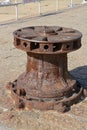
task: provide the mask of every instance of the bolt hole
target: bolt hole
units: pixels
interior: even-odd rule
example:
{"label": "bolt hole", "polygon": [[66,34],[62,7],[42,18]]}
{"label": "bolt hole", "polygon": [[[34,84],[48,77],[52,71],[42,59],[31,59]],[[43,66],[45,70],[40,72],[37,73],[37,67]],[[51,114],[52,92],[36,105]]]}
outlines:
{"label": "bolt hole", "polygon": [[34,99],[30,98],[27,100],[31,101]]}
{"label": "bolt hole", "polygon": [[50,46],[46,45],[45,44],[44,49],[48,49],[49,47]]}
{"label": "bolt hole", "polygon": [[18,89],[17,92],[18,95],[21,96],[26,96],[26,93],[24,89]]}
{"label": "bolt hole", "polygon": [[23,43],[24,47],[27,47],[28,44],[25,42]]}
{"label": "bolt hole", "polygon": [[62,44],[60,43],[56,44],[58,43],[54,43],[53,46],[53,52],[60,50],[61,50],[61,48]]}
{"label": "bolt hole", "polygon": [[17,91],[17,89],[12,90],[14,91],[15,94]]}
{"label": "bolt hole", "polygon": [[36,43],[32,42],[30,44],[30,50],[37,49],[39,48],[39,43],[34,42]]}
{"label": "bolt hole", "polygon": [[17,107],[20,108],[24,108],[25,106],[25,104],[23,100],[21,99],[19,99],[19,103]]}
{"label": "bolt hole", "polygon": [[15,84],[12,84],[12,88],[16,87],[15,86]]}
{"label": "bolt hole", "polygon": [[26,96],[26,93],[24,89],[20,89],[20,96]]}
{"label": "bolt hole", "polygon": [[42,99],[39,100],[42,102],[44,102],[44,100]]}
{"label": "bolt hole", "polygon": [[18,31],[22,31],[20,28]]}
{"label": "bolt hole", "polygon": [[66,48],[68,49],[70,46],[71,45],[67,45]]}

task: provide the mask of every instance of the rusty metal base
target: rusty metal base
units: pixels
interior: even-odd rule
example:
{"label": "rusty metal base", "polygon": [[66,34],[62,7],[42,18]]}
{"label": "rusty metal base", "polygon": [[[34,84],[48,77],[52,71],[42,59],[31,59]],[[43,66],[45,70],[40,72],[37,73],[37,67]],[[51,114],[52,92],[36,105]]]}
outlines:
{"label": "rusty metal base", "polygon": [[74,89],[74,93],[71,93],[73,94],[67,97],[64,96],[59,98],[58,97],[56,98],[36,98],[32,97],[28,99],[27,99],[24,89],[21,89],[20,94],[19,96],[17,86],[17,81],[16,79],[13,83],[9,82],[7,86],[8,90],[9,88],[11,92],[11,95],[13,99],[15,102],[15,104],[16,108],[21,109],[27,108],[27,109],[31,110],[32,108],[42,110],[56,110],[60,112],[66,112],[69,108],[71,105],[75,104],[80,100],[82,95],[83,95],[83,88],[82,88],[77,85],[78,86]]}

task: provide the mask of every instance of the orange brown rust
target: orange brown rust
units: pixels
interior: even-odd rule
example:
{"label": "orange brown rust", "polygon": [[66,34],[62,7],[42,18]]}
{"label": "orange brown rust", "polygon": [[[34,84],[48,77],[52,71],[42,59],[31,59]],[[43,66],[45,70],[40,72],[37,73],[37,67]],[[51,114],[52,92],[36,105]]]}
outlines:
{"label": "orange brown rust", "polygon": [[61,27],[53,26],[31,26],[33,27],[28,27],[20,29],[14,32],[14,44],[16,48],[26,51],[27,57],[27,63],[26,72],[19,76],[17,80],[16,80],[12,83],[10,82],[7,86],[11,91],[12,98],[14,99],[16,107],[19,108],[23,108],[27,107],[29,109],[33,109],[31,108],[43,110],[48,110],[52,109],[64,112],[67,110],[67,106],[71,106],[72,104],[77,103],[80,98],[82,94],[83,90],[82,88],[78,86],[76,80],[72,78],[72,77],[69,73],[67,67],[67,53],[79,49],[81,46],[81,40],[82,34],[78,31],[73,29]]}

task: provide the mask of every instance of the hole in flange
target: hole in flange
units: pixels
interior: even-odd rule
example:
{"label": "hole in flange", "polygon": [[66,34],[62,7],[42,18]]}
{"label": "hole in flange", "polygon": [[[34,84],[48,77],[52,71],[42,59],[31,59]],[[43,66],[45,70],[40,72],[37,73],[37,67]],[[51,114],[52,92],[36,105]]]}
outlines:
{"label": "hole in flange", "polygon": [[71,45],[67,45],[66,48],[68,49],[70,46]]}
{"label": "hole in flange", "polygon": [[26,93],[24,89],[20,89],[20,96],[26,96]]}
{"label": "hole in flange", "polygon": [[15,94],[17,91],[17,89],[12,90],[14,91]]}
{"label": "hole in flange", "polygon": [[15,84],[12,84],[12,88],[16,87],[15,86]]}
{"label": "hole in flange", "polygon": [[42,102],[44,102],[44,100],[42,99],[39,100]]}
{"label": "hole in flange", "polygon": [[61,45],[63,44],[59,43],[54,43],[53,46],[53,52],[60,50],[61,50]]}
{"label": "hole in flange", "polygon": [[21,42],[20,39],[16,39],[16,44],[17,46],[20,45]]}
{"label": "hole in flange", "polygon": [[25,42],[23,43],[24,47],[27,47],[28,44]]}
{"label": "hole in flange", "polygon": [[24,108],[25,106],[25,104],[23,100],[21,99],[19,99],[18,109],[19,108]]}
{"label": "hole in flange", "polygon": [[26,96],[26,93],[24,89],[17,89],[16,93],[20,96]]}
{"label": "hole in flange", "polygon": [[18,31],[22,31],[20,28]]}
{"label": "hole in flange", "polygon": [[30,43],[30,48],[31,50],[39,48],[39,43],[33,42]]}
{"label": "hole in flange", "polygon": [[30,101],[40,101],[38,99],[32,98],[27,99]]}
{"label": "hole in flange", "polygon": [[45,44],[44,49],[48,49],[49,47],[50,46],[46,45]]}
{"label": "hole in flange", "polygon": [[31,101],[34,99],[30,98],[27,100]]}

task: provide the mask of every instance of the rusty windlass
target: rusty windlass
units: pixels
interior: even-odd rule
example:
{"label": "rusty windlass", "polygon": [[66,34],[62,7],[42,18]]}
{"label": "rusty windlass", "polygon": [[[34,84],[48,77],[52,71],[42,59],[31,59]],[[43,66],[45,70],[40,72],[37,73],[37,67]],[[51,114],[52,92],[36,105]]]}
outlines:
{"label": "rusty windlass", "polygon": [[76,80],[72,78],[67,69],[67,53],[79,49],[81,46],[81,39],[82,35],[79,31],[69,28],[60,27],[54,26],[31,26],[33,27],[28,27],[19,29],[14,32],[14,43],[15,47],[22,50],[26,52],[27,56],[27,61],[26,72],[19,76],[18,79],[13,82],[9,82],[7,86],[11,91],[11,94],[17,108],[26,108],[31,109],[33,108],[43,110],[48,110],[52,109],[64,112],[65,111],[67,110],[67,106],[71,106],[73,103],[77,103],[80,98],[82,94],[83,89],[77,85]]}

